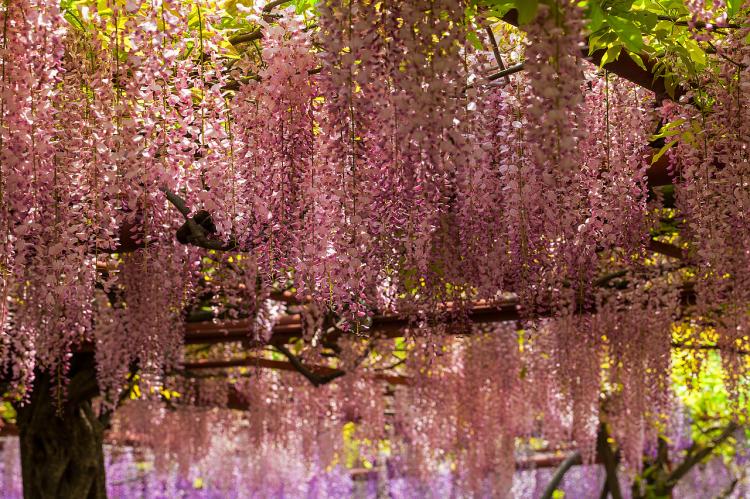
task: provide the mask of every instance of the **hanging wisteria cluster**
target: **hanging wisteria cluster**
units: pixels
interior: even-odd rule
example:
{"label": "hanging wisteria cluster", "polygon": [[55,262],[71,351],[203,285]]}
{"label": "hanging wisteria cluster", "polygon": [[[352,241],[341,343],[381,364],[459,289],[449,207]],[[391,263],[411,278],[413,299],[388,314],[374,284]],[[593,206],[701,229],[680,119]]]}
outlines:
{"label": "hanging wisteria cluster", "polygon": [[[673,456],[678,456],[692,444],[682,405],[671,399],[664,380],[648,371],[669,358],[657,350],[646,360],[618,341],[619,334],[639,325],[622,314],[616,324],[589,324],[593,337],[612,330],[612,339],[602,351],[605,357],[621,356],[632,369],[614,366],[597,373],[600,363],[576,361],[576,357],[592,361],[594,347],[584,346],[579,353],[548,357],[542,353],[559,347],[574,332],[556,321],[547,321],[535,330],[515,331],[513,327],[486,328],[467,338],[441,337],[437,358],[429,353],[424,338],[414,339],[414,349],[425,353],[411,357],[403,373],[415,380],[411,386],[386,386],[378,380],[354,374],[311,391],[299,374],[252,368],[232,380],[207,378],[193,379],[178,386],[182,397],[174,402],[180,409],[149,401],[132,400],[119,409],[108,440],[114,446],[134,447],[150,454],[157,473],[167,476],[190,476],[197,469],[211,469],[210,488],[238,487],[236,473],[242,473],[247,482],[238,489],[293,487],[286,493],[297,497],[302,477],[316,477],[322,488],[339,466],[384,482],[398,491],[402,479],[405,497],[423,497],[449,490],[460,496],[527,497],[518,488],[529,485],[515,469],[534,453],[519,448],[518,440],[540,439],[548,449],[593,448],[583,462],[594,462],[599,425],[598,404],[602,379],[616,388],[606,393],[605,416],[622,445],[626,466],[637,467],[655,438],[654,422],[648,419],[658,413],[667,415]],[[649,332],[670,325],[662,318],[649,323]],[[229,466],[215,464],[241,456],[246,464]],[[644,392],[646,382],[663,386]],[[600,481],[599,473],[592,469],[594,483]],[[253,449],[250,461],[246,449]]]}
{"label": "hanging wisteria cluster", "polygon": [[[413,476],[433,476],[452,459],[462,488],[486,495],[505,494],[511,487],[516,437],[540,435],[553,444],[574,441],[588,463],[594,460],[601,423],[610,424],[629,469],[640,468],[643,448],[670,409],[670,370],[674,321],[690,307],[714,333],[735,386],[745,372],[750,291],[750,172],[750,54],[747,28],[736,29],[715,48],[721,62],[675,102],[658,102],[644,89],[585,62],[585,21],[579,2],[563,0],[541,7],[514,48],[524,59],[524,71],[488,84],[483,77],[497,61],[467,41],[469,3],[462,0],[320,2],[314,28],[289,11],[277,16],[246,8],[256,35],[228,44],[218,28],[223,21],[207,1],[112,2],[99,9],[81,7],[77,26],[65,19],[56,0],[13,0],[0,9],[0,363],[21,396],[40,368],[63,378],[74,352],[94,348],[104,403],[113,406],[135,365],[143,391],[158,396],[169,383],[202,414],[122,408],[120,434],[168,440],[147,442],[170,453],[173,446],[206,447],[208,437],[186,422],[173,422],[192,436],[153,432],[137,415],[209,420],[207,406],[245,401],[245,444],[269,450],[272,443],[310,456],[310,463],[330,463],[343,449],[321,445],[322,436],[355,422],[355,438],[403,447],[397,464]],[[346,338],[366,338],[376,316],[408,317],[410,354],[400,371],[410,386],[390,394],[376,378],[357,372],[333,384],[305,391],[301,377],[262,373],[229,386],[225,379],[197,382],[180,379],[185,323],[208,312],[210,318],[249,318],[248,340],[267,343],[284,306],[271,298],[284,290],[304,321],[306,339],[317,344],[333,316],[343,365],[354,370],[367,353],[347,349]],[[646,257],[656,211],[646,175],[653,152],[648,145],[660,119],[679,140],[669,153],[685,261]],[[478,303],[488,307],[517,302],[520,322],[474,329],[472,338],[456,338],[452,330]],[[702,2],[692,2],[695,23],[718,22]],[[379,459],[376,443],[367,458]]]}
{"label": "hanging wisteria cluster", "polygon": [[[399,499],[415,499],[425,497],[448,496],[452,493],[458,493],[448,473],[439,473],[422,480],[388,473],[384,478],[370,472],[366,480],[350,474],[340,466],[328,471],[315,470],[310,474],[305,473],[305,464],[297,455],[274,450],[275,455],[262,455],[249,461],[241,446],[228,460],[225,442],[219,443],[217,438],[217,443],[185,473],[175,472],[165,475],[153,467],[155,457],[148,449],[133,442],[127,447],[108,446],[105,458],[109,475],[108,492],[110,497],[151,497],[156,498],[183,497],[192,499],[225,497],[233,491],[242,490],[245,494],[238,497],[281,497],[296,496],[318,498],[360,496],[374,499],[383,489],[392,497]],[[733,468],[746,469],[746,455],[732,463],[724,463],[718,459],[696,469],[680,484],[676,493],[681,497],[697,499],[714,496],[726,490],[737,475]],[[18,445],[14,438],[4,438],[0,440],[2,457],[0,464],[0,486],[8,499],[23,498]],[[593,466],[570,469],[560,489],[572,497],[588,497],[599,494],[604,478],[601,469]],[[540,497],[554,470],[545,468],[516,471],[510,497]],[[228,468],[229,460],[242,472],[229,477],[215,478],[215,471]],[[747,479],[742,479],[733,490],[737,497],[746,496],[750,491]],[[258,474],[254,471],[261,467],[264,473]]]}
{"label": "hanging wisteria cluster", "polygon": [[690,255],[700,272],[694,284],[701,316],[718,334],[718,342],[726,348],[724,356],[733,385],[746,373],[747,364],[740,354],[747,345],[749,326],[747,308],[749,295],[747,285],[750,251],[747,210],[750,205],[750,181],[747,177],[750,164],[750,120],[747,115],[750,104],[750,51],[746,42],[750,29],[746,27],[732,32],[717,49],[722,57],[715,74],[705,77],[695,89],[683,97],[684,103],[665,106],[664,113],[673,120],[673,135],[681,138],[670,153],[671,167],[679,181],[676,185],[678,206],[683,217],[683,236],[690,244]]}

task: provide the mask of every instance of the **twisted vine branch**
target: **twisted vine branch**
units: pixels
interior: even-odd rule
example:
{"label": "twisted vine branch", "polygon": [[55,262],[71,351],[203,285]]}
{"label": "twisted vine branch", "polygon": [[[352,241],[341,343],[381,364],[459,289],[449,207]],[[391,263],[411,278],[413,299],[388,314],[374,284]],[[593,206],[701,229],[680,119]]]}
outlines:
{"label": "twisted vine branch", "polygon": [[165,193],[168,201],[182,214],[185,219],[185,223],[178,229],[176,236],[180,243],[199,247],[211,250],[224,251],[229,251],[237,249],[238,245],[236,240],[233,236],[228,243],[220,240],[209,237],[216,233],[216,229],[211,218],[211,214],[204,210],[199,211],[191,218],[189,209],[184,200],[172,191],[165,187],[161,187],[160,190]]}
{"label": "twisted vine branch", "polygon": [[329,383],[334,380],[345,375],[345,371],[333,369],[331,371],[324,374],[314,372],[305,366],[298,357],[282,344],[278,344],[274,347],[287,358],[292,366],[301,374],[306,378],[316,387]]}

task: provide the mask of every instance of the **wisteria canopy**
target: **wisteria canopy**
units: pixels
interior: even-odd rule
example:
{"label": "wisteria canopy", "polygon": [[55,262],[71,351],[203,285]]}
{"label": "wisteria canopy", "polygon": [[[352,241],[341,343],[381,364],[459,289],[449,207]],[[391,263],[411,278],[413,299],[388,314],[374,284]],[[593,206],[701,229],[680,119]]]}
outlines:
{"label": "wisteria canopy", "polygon": [[[298,0],[3,0],[0,4],[0,385],[5,435],[18,433],[24,497],[131,497],[103,476],[126,450],[133,465],[148,451],[160,476],[182,477],[200,497],[348,497],[358,472],[374,479],[380,497],[561,497],[561,480],[572,465],[592,470],[592,490],[571,497],[669,497],[684,477],[715,455],[728,467],[726,496],[743,493],[745,440],[750,346],[750,3],[742,0]],[[518,469],[560,466],[538,491],[522,491]],[[164,489],[137,492],[150,498],[177,494]]]}

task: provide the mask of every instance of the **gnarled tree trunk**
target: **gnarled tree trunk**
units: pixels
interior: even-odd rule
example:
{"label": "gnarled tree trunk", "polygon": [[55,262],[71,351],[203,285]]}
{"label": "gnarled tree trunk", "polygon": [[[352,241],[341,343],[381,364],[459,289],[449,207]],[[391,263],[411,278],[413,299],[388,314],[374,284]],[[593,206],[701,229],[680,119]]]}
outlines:
{"label": "gnarled tree trunk", "polygon": [[[106,498],[104,458],[103,453],[103,434],[105,426],[92,408],[92,399],[97,393],[93,354],[75,354],[69,374],[70,381],[66,389],[57,389],[57,381],[47,373],[37,371],[32,395],[27,403],[18,407],[18,421],[24,494],[24,499],[83,499]],[[62,394],[59,401],[56,395],[58,391]]]}

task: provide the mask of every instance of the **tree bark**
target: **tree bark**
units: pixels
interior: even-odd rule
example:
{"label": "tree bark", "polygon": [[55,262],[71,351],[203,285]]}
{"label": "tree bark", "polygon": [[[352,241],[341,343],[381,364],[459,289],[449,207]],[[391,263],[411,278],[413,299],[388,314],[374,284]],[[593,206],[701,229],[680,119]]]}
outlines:
{"label": "tree bark", "polygon": [[597,438],[597,452],[601,455],[606,473],[605,483],[602,492],[601,498],[606,498],[608,494],[614,499],[623,499],[617,475],[618,458],[609,443],[609,433],[606,424],[602,422]]}
{"label": "tree bark", "polygon": [[66,387],[58,384],[62,382],[45,372],[37,372],[30,400],[17,408],[20,443],[24,499],[95,499],[106,498],[103,435],[105,426],[93,410],[92,399],[97,393],[93,354],[76,354],[72,361],[70,370],[67,374],[70,380]]}

